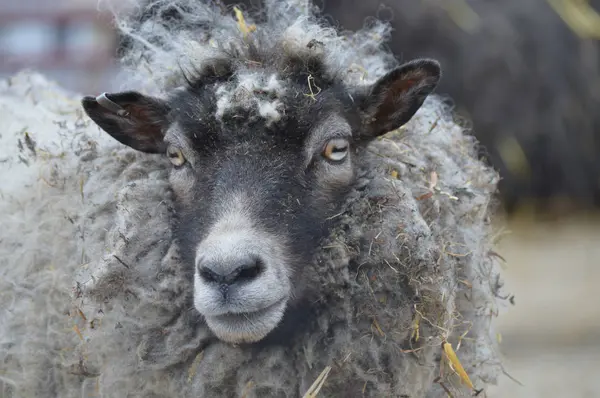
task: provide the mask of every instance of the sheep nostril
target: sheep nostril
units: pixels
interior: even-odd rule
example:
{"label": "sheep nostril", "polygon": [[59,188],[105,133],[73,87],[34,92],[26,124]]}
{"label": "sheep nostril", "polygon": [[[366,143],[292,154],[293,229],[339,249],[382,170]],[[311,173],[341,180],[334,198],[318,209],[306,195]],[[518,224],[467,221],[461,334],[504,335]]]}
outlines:
{"label": "sheep nostril", "polygon": [[216,282],[220,281],[221,277],[221,276],[210,269],[211,268],[199,266],[198,269],[199,274],[201,278],[205,280],[207,282]]}
{"label": "sheep nostril", "polygon": [[236,270],[237,274],[236,279],[239,280],[250,280],[255,278],[261,273],[264,268],[263,264],[261,260],[257,258],[253,258],[249,263],[243,265]]}
{"label": "sheep nostril", "polygon": [[240,261],[239,260],[232,263],[209,263],[199,264],[197,268],[199,277],[208,283],[217,283],[221,285],[232,285],[241,282],[250,281],[258,277],[265,267],[263,261],[259,258],[254,256],[250,256]]}

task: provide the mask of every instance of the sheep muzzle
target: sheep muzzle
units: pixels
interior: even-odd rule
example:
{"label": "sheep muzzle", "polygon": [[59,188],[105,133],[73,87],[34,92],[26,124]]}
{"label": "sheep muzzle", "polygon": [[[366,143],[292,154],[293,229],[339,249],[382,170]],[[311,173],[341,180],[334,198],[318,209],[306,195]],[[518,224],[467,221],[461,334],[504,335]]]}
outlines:
{"label": "sheep muzzle", "polygon": [[196,250],[194,281],[194,306],[206,319],[208,325],[218,338],[234,343],[259,341],[278,325],[283,316],[290,293],[289,266],[281,241],[258,227],[248,212],[248,208],[242,195],[233,198],[227,211],[223,213],[211,227],[206,237],[201,241]]}

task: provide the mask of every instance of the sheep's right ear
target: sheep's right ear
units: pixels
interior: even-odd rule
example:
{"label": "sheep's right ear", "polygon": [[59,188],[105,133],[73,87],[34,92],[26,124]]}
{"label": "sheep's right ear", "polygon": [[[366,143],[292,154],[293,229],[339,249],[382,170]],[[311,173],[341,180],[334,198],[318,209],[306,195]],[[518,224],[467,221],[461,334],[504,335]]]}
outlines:
{"label": "sheep's right ear", "polygon": [[169,107],[166,102],[158,98],[146,96],[134,91],[109,94],[105,93],[97,97],[86,96],[82,100],[82,105],[87,115],[101,128],[121,143],[139,151],[150,153],[160,153],[165,152],[164,135],[169,123],[168,119]]}
{"label": "sheep's right ear", "polygon": [[437,61],[430,59],[419,59],[403,64],[382,77],[372,85],[362,97],[360,106],[362,115],[362,123],[364,128],[362,136],[368,140],[396,129],[408,122],[423,104],[426,98],[436,88],[441,76],[441,67]]}

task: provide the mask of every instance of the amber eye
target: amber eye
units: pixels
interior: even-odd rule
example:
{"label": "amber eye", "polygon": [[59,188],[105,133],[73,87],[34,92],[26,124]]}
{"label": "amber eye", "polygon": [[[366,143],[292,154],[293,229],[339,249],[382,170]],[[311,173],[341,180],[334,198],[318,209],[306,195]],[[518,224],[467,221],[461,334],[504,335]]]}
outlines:
{"label": "amber eye", "polygon": [[184,156],[181,150],[173,146],[169,146],[167,149],[167,155],[170,161],[174,166],[179,167],[183,165],[186,161]]}
{"label": "amber eye", "polygon": [[329,141],[326,145],[323,152],[323,156],[329,160],[335,162],[340,162],[345,159],[348,153],[349,147],[349,142],[345,139],[337,138]]}

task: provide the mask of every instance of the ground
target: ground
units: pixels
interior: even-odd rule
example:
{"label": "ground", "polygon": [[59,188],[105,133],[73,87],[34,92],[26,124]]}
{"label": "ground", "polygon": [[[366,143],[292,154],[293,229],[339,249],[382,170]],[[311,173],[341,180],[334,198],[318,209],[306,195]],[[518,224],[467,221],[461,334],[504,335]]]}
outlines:
{"label": "ground", "polygon": [[507,286],[515,295],[515,306],[498,320],[498,327],[502,340],[502,349],[506,359],[506,371],[524,385],[522,386],[503,376],[498,387],[490,389],[487,396],[494,398],[515,397],[600,397],[600,343],[600,307],[597,292],[600,288],[600,217],[590,216],[569,220],[565,222],[533,223],[523,220],[509,223],[510,234],[505,236],[498,249],[507,262],[505,272]]}

